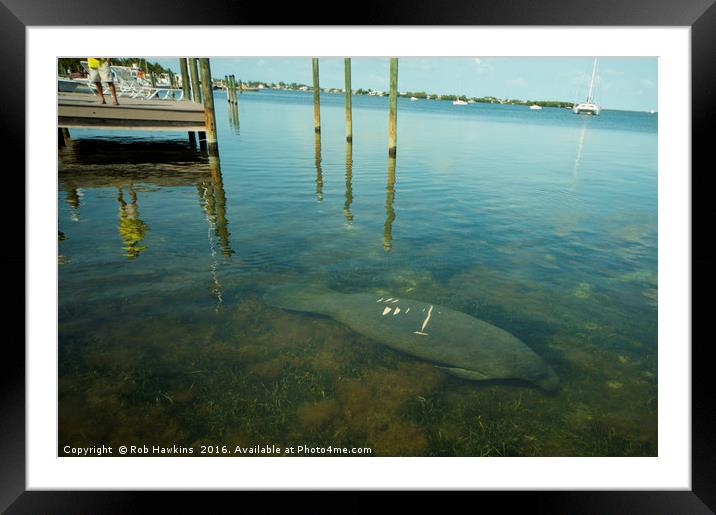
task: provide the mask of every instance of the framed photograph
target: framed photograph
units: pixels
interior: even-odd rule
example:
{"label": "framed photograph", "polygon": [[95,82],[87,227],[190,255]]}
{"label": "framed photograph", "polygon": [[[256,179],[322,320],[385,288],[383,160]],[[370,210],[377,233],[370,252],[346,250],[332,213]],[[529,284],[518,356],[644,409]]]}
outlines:
{"label": "framed photograph", "polygon": [[712,98],[715,9],[709,2],[690,1],[682,6],[553,4],[534,13],[528,4],[462,6],[459,15],[404,5],[355,7],[354,19],[317,27],[307,14],[313,7],[290,7],[264,27],[265,9],[252,4],[235,12],[226,6],[122,5],[121,9],[10,0],[0,9],[5,67],[15,77],[1,85],[11,148],[25,161],[27,223],[25,349],[15,348],[3,394],[1,508],[11,513],[64,512],[85,504],[90,512],[126,511],[136,504],[138,491],[407,490],[525,491],[520,500],[547,503],[551,512],[625,509],[637,513],[707,513],[714,509],[713,413],[705,388],[703,344],[692,345],[692,187],[694,165],[704,149]]}

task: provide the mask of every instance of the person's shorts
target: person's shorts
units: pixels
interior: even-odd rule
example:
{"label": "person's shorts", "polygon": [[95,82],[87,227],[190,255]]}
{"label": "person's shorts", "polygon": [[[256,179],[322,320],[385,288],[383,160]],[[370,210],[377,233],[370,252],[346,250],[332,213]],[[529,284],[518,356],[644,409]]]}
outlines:
{"label": "person's shorts", "polygon": [[109,63],[105,61],[97,68],[89,68],[89,80],[94,83],[101,82],[109,83],[113,82],[112,74],[111,73]]}

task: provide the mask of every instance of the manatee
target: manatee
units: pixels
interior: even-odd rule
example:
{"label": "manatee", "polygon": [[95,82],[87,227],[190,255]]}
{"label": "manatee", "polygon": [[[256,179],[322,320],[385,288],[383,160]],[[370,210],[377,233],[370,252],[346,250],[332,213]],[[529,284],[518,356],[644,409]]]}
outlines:
{"label": "manatee", "polygon": [[344,294],[326,289],[292,285],[274,287],[266,292],[264,299],[271,306],[294,311],[314,313],[330,317],[359,333],[394,349],[430,362],[459,378],[470,380],[517,379],[532,383],[547,391],[555,391],[559,385],[558,377],[549,365],[517,337],[494,325],[444,306],[394,295],[379,295],[367,293]]}

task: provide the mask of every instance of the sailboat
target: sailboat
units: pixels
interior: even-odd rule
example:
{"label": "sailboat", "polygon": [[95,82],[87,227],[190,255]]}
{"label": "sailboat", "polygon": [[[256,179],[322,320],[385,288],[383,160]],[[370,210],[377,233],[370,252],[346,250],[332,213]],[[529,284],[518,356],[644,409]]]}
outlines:
{"label": "sailboat", "polygon": [[597,58],[595,56],[589,90],[586,102],[576,104],[573,108],[573,113],[575,114],[598,115],[600,111],[600,107],[594,103],[593,98],[595,78],[597,62]]}

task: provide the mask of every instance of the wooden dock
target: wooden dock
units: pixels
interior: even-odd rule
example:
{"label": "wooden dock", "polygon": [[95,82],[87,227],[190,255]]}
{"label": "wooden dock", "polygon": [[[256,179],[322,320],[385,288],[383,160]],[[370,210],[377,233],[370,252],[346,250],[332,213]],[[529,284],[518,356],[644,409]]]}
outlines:
{"label": "wooden dock", "polygon": [[119,97],[120,105],[112,105],[110,96],[107,95],[108,104],[98,104],[98,97],[92,94],[58,92],[58,128],[100,128],[110,130],[180,131],[206,131],[204,105],[187,100],[178,101],[168,100],[148,100]]}

